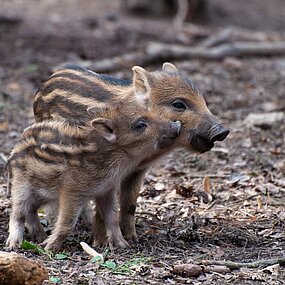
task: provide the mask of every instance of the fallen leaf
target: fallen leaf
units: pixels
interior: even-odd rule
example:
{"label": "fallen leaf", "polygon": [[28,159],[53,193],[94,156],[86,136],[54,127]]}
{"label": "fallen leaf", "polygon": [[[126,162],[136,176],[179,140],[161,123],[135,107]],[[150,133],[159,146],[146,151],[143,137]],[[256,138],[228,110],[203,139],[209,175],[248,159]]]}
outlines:
{"label": "fallen leaf", "polygon": [[235,184],[239,182],[245,182],[249,180],[250,178],[250,176],[244,174],[238,173],[234,173],[232,174],[228,177],[227,183],[228,182],[230,184]]}
{"label": "fallen leaf", "polygon": [[205,176],[203,180],[203,183],[204,191],[209,194],[211,193],[211,185],[209,176]]}
{"label": "fallen leaf", "polygon": [[164,190],[165,189],[165,185],[166,184],[162,183],[159,182],[154,185],[155,190],[160,191]]}
{"label": "fallen leaf", "polygon": [[259,195],[257,198],[257,206],[258,204],[257,208],[260,210],[262,207],[262,197]]}
{"label": "fallen leaf", "polygon": [[8,130],[9,130],[9,126],[7,122],[5,121],[1,122],[0,123],[0,132],[4,132]]}
{"label": "fallen leaf", "polygon": [[193,195],[194,187],[191,185],[186,186],[182,185],[176,185],[176,193],[184,197],[188,198],[192,196]]}
{"label": "fallen leaf", "polygon": [[268,266],[260,271],[263,271],[261,272],[269,273],[276,276],[279,274],[280,270],[280,264],[273,264],[275,265]]}

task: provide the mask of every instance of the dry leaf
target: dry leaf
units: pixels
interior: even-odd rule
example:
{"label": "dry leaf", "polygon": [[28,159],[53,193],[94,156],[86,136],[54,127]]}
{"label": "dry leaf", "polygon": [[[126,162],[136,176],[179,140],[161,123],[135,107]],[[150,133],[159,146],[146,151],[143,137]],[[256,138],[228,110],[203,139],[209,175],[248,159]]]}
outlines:
{"label": "dry leaf", "polygon": [[271,274],[276,276],[277,275],[279,274],[280,270],[280,264],[273,264],[275,265],[268,266],[260,271],[267,273],[271,273]]}
{"label": "dry leaf", "polygon": [[4,132],[9,130],[9,126],[7,122],[5,121],[1,122],[0,123],[0,132]]}
{"label": "dry leaf", "polygon": [[154,185],[155,190],[160,191],[164,190],[165,189],[165,185],[166,184],[162,183],[159,182]]}
{"label": "dry leaf", "polygon": [[210,194],[211,192],[211,185],[209,176],[205,176],[203,180],[203,183],[204,191]]}
{"label": "dry leaf", "polygon": [[257,198],[257,206],[258,204],[257,208],[260,209],[262,208],[262,197],[259,195]]}
{"label": "dry leaf", "polygon": [[184,197],[188,198],[192,196],[193,195],[193,191],[194,189],[192,185],[185,186],[183,185],[176,185],[176,193]]}

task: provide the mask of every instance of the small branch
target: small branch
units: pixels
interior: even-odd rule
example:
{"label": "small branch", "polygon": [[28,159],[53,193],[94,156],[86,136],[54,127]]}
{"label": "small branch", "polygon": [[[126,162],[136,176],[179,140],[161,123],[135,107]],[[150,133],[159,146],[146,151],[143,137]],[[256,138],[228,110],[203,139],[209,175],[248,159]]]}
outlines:
{"label": "small branch", "polygon": [[177,0],[178,8],[178,10],[173,21],[174,25],[178,28],[180,28],[182,27],[184,22],[186,19],[188,13],[189,7],[188,0]]}
{"label": "small branch", "polygon": [[262,267],[266,267],[271,265],[278,264],[282,266],[284,266],[285,264],[285,257],[280,257],[282,258],[270,259],[258,260],[253,262],[249,262],[243,263],[229,261],[211,260],[205,260],[201,262],[204,265],[217,265],[226,266],[232,270],[239,269],[243,267],[252,268]]}
{"label": "small branch", "polygon": [[146,53],[149,57],[155,58],[159,58],[163,60],[180,59],[199,59],[216,60],[220,60],[226,57],[257,56],[262,56],[285,55],[285,42],[280,42],[237,42],[228,44],[224,44],[219,46],[210,48],[204,47],[188,47],[180,45],[170,44],[154,43],[150,43],[147,48]]}
{"label": "small branch", "polygon": [[4,153],[0,153],[0,157],[4,163],[7,163],[8,159],[6,155]]}
{"label": "small branch", "polygon": [[207,174],[203,175],[187,175],[186,174],[187,178],[191,179],[198,178],[203,178],[204,180],[205,176],[206,176],[210,178],[216,179],[221,178],[227,178],[231,175],[222,175],[210,174],[206,175]]}
{"label": "small branch", "polygon": [[208,37],[204,42],[202,42],[200,46],[207,47],[212,47],[225,43],[240,41],[247,42],[262,42],[281,41],[282,39],[280,35],[281,34],[275,33],[253,32],[248,30],[235,27],[229,27],[221,30]]}
{"label": "small branch", "polygon": [[249,200],[260,195],[260,193],[256,194],[254,194],[244,198],[236,200],[236,201],[229,203],[229,206],[237,204],[243,202],[247,200]]}

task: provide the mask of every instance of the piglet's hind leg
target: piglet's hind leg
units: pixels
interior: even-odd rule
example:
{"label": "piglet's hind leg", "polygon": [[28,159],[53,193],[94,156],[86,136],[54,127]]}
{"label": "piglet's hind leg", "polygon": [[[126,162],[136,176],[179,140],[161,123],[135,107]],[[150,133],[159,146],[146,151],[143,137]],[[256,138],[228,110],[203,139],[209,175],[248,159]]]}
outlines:
{"label": "piglet's hind leg", "polygon": [[[11,190],[12,194],[12,209],[10,217],[9,226],[9,236],[6,242],[6,246],[10,248],[10,249],[15,248],[21,246],[23,239],[25,227],[25,223],[27,215],[31,213],[34,210],[30,207],[30,203],[32,199],[31,192],[31,186],[26,183],[21,183],[21,179],[14,177],[13,185]],[[37,214],[36,212],[32,214]]]}

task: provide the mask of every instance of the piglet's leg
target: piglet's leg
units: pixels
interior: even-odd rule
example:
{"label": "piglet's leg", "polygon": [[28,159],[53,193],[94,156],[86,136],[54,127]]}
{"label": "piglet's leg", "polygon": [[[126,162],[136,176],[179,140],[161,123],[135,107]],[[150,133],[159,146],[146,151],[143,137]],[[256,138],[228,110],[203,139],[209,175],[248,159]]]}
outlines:
{"label": "piglet's leg", "polygon": [[94,219],[94,211],[93,206],[92,206],[90,201],[89,201],[84,204],[81,212],[80,217],[85,227],[89,230],[93,229],[92,228],[92,226]]}
{"label": "piglet's leg", "polygon": [[32,188],[30,184],[23,181],[24,177],[19,176],[15,175],[13,179],[12,194],[12,211],[10,216],[9,229],[9,236],[6,244],[10,249],[20,246],[23,240],[24,231],[26,223],[28,229],[33,238],[38,240],[46,238],[43,228],[40,224],[37,214],[39,199],[35,199],[34,195],[32,195]]}
{"label": "piglet's leg", "polygon": [[49,225],[54,225],[56,222],[58,215],[58,201],[52,201],[44,206],[45,216],[46,214],[46,219]]}
{"label": "piglet's leg", "polygon": [[107,237],[105,223],[104,221],[102,212],[99,212],[102,210],[101,207],[96,206],[96,213],[95,215],[90,238],[89,243],[93,244],[93,246],[101,246],[105,244],[107,240]]}
{"label": "piglet's leg", "polygon": [[82,207],[83,199],[79,196],[72,195],[77,192],[74,189],[73,193],[70,191],[61,191],[59,199],[59,211],[58,218],[51,236],[46,239],[42,244],[45,245],[45,249],[58,250],[61,248],[62,244],[69,234],[71,233],[75,226]]}
{"label": "piglet's leg", "polygon": [[9,229],[9,236],[6,242],[6,246],[10,249],[16,248],[20,246],[23,240],[23,238],[25,227],[25,222],[24,224],[25,218],[21,212],[17,210],[12,209],[12,212],[10,216]]}
{"label": "piglet's leg", "polygon": [[30,205],[30,207],[31,211],[28,212],[26,216],[26,227],[27,227],[30,238],[34,241],[36,241],[39,243],[44,241],[47,237],[47,236],[41,224],[40,223],[37,212],[38,206],[39,205]]}
{"label": "piglet's leg", "polygon": [[[82,208],[82,210],[80,216],[85,227],[89,230],[92,228],[92,225],[94,217],[94,210],[92,207],[92,206],[88,200]],[[55,224],[58,216],[58,203],[56,200],[45,205],[44,208],[45,213],[48,224],[53,225]]]}
{"label": "piglet's leg", "polygon": [[135,215],[137,200],[142,183],[145,174],[145,170],[136,170],[123,180],[121,187],[120,200],[120,226],[123,234],[126,239],[132,241],[136,242],[138,240],[136,232],[135,223]]}
{"label": "piglet's leg", "polygon": [[[100,196],[101,197],[96,197],[96,208],[98,213],[102,219],[105,223],[106,229],[106,238],[107,236],[106,242],[111,245],[113,244],[118,247],[125,248],[129,246],[127,242],[124,238],[120,229],[119,224],[118,212],[117,203],[117,189],[112,189],[105,194]],[[103,241],[96,241],[95,239],[95,245]],[[95,228],[92,230],[97,231],[96,226],[97,226],[95,221]],[[96,237],[96,233],[94,236]],[[99,215],[98,218],[99,220]]]}

